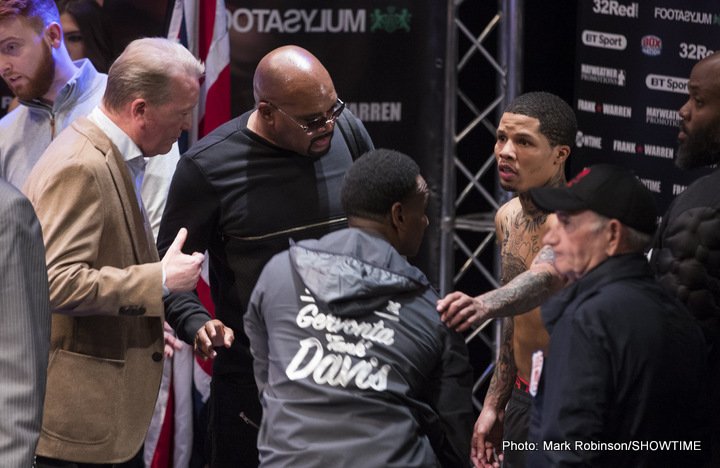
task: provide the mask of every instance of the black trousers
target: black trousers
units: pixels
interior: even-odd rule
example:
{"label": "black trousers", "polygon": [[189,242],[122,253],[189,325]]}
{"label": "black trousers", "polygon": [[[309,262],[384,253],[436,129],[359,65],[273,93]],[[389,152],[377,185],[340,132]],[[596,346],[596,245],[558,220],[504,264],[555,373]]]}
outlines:
{"label": "black trousers", "polygon": [[210,468],[256,468],[259,464],[257,447],[258,427],[261,421],[262,412],[257,389],[253,376],[245,376],[237,374],[214,374],[212,379],[211,386],[209,426],[208,434],[210,451]]}
{"label": "black trousers", "polygon": [[[530,394],[517,388],[513,388],[510,399],[507,405],[504,420],[503,429],[504,427],[503,439],[520,443],[528,441],[529,420],[529,416],[532,403],[532,398]],[[504,456],[503,468],[524,468],[526,464],[526,460],[527,452],[519,450],[505,450]]]}
{"label": "black trousers", "polygon": [[36,467],[39,468],[144,468],[143,455],[143,448],[129,461],[121,463],[111,464],[79,463],[54,459],[38,456],[36,460]]}

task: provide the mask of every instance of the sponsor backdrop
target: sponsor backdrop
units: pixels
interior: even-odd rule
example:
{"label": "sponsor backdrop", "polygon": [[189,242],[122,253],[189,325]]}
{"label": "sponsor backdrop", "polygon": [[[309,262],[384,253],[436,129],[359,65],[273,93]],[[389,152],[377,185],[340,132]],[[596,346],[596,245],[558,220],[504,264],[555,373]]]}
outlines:
{"label": "sponsor backdrop", "polygon": [[678,111],[688,98],[687,84],[690,71],[696,62],[720,47],[720,5],[717,0],[655,0],[651,1],[607,0],[583,0],[578,8],[577,57],[575,83],[576,109],[578,120],[577,148],[570,162],[569,174],[573,176],[585,166],[600,162],[611,162],[631,168],[656,196],[662,214],[674,197],[706,170],[682,171],[673,165],[680,119]]}
{"label": "sponsor backdrop", "polygon": [[252,77],[257,61],[269,51],[284,44],[297,44],[309,50],[322,61],[332,76],[339,97],[346,102],[349,109],[364,122],[377,147],[397,149],[410,155],[418,162],[434,194],[428,209],[430,223],[420,255],[414,260],[436,285],[439,273],[439,200],[442,178],[445,64],[447,2],[346,0],[342,2],[311,0],[226,0],[230,25],[232,94],[232,115],[237,115],[253,107]]}

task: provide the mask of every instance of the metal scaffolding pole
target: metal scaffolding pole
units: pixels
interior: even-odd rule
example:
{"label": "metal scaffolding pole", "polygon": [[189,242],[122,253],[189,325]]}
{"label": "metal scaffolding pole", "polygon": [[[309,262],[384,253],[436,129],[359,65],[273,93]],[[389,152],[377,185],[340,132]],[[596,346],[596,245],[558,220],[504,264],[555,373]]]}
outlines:
{"label": "metal scaffolding pole", "polygon": [[[457,289],[475,295],[499,286],[499,263],[495,241],[494,215],[497,209],[508,198],[508,194],[500,189],[496,179],[493,149],[497,121],[506,105],[521,92],[522,60],[522,28],[523,0],[498,0],[497,11],[482,11],[483,18],[477,17],[480,0],[449,0],[448,17],[448,36],[446,52],[445,128],[442,205],[441,209],[440,286],[442,295]],[[466,339],[469,345],[477,343],[486,351],[483,356],[486,362],[474,362],[481,371],[473,390],[479,390],[492,374],[499,344],[500,322],[496,321],[492,327],[488,324],[473,331]],[[493,96],[478,91],[478,87],[496,90]],[[476,407],[480,408],[481,402],[474,396]]]}

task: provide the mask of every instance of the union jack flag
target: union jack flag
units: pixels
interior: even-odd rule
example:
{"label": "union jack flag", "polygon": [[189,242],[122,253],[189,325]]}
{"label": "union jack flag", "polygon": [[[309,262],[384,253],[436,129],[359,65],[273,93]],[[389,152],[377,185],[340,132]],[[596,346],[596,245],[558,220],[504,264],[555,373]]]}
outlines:
{"label": "union jack flag", "polygon": [[[145,465],[150,468],[186,468],[205,465],[202,450],[207,422],[201,416],[209,395],[212,366],[211,360],[204,361],[194,356],[191,346],[183,346],[166,364],[155,413],[146,438],[144,453]],[[167,37],[181,42],[205,64],[206,69],[193,126],[180,152],[230,119],[230,47],[224,0],[175,0],[169,25]],[[214,307],[210,298],[209,283],[206,264],[197,288],[201,300],[213,317]]]}

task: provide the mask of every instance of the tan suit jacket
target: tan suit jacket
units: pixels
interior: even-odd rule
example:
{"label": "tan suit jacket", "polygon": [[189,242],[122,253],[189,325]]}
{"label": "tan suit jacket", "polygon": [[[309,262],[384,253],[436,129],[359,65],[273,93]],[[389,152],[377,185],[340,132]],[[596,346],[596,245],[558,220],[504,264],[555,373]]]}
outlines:
{"label": "tan suit jacket", "polygon": [[162,272],[155,244],[146,232],[130,174],[119,151],[99,128],[85,118],[79,118],[53,141],[31,172],[24,189],[35,208],[43,230],[53,315],[47,385],[42,430],[36,454],[59,459],[90,463],[114,463],[127,460],[139,451],[150,421],[162,374],[163,333]]}

